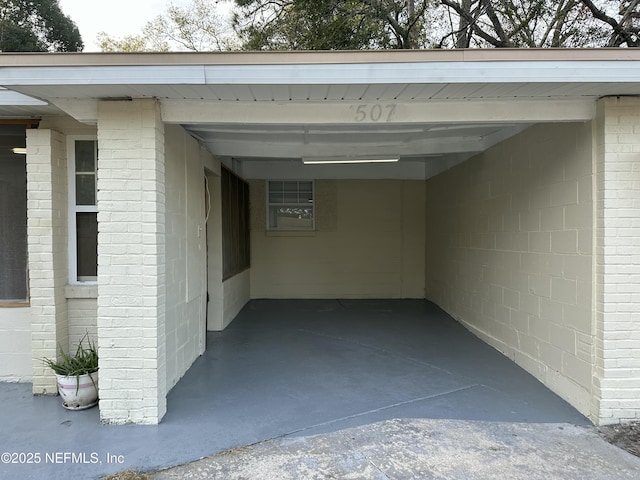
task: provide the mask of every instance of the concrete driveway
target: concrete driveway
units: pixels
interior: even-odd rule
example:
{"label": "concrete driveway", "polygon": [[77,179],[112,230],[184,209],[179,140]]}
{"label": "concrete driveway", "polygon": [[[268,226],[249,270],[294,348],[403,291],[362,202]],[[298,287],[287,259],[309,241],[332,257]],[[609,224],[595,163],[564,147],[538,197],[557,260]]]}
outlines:
{"label": "concrete driveway", "polygon": [[603,441],[592,428],[561,424],[528,424],[474,421],[445,420],[396,419],[311,437],[287,437],[233,450],[182,466],[159,472],[152,476],[153,480],[258,479],[288,480],[309,479],[355,479],[398,480],[421,479],[477,480],[501,479],[518,480],[616,480],[640,478],[640,459]]}

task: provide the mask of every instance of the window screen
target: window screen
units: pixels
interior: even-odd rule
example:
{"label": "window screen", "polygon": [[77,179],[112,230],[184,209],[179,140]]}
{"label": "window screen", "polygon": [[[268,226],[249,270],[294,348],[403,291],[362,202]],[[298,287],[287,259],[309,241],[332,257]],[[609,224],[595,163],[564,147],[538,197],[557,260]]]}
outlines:
{"label": "window screen", "polygon": [[[26,156],[15,154],[9,148],[5,148],[0,155],[0,302],[25,301],[28,297],[27,252],[27,237],[26,188],[27,184],[26,175]],[[24,146],[24,132],[21,139],[22,146]]]}
{"label": "window screen", "polygon": [[249,220],[249,184],[239,177],[223,167],[221,175],[221,192],[223,259],[223,279],[229,278],[245,270],[250,267],[250,243]]}

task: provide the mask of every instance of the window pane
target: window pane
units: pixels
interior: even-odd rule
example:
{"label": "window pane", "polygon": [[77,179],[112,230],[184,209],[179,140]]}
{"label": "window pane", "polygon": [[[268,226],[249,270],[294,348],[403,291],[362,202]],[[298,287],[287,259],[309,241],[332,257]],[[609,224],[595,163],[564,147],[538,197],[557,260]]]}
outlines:
{"label": "window pane", "polygon": [[97,280],[97,213],[84,213],[76,213],[77,255],[77,274],[78,280]]}
{"label": "window pane", "polygon": [[27,271],[27,231],[26,198],[26,164],[24,156],[12,154],[0,157],[0,301],[27,300],[27,284],[28,280]]}
{"label": "window pane", "polygon": [[91,174],[76,174],[76,205],[96,205],[96,200],[95,175]]}
{"label": "window pane", "polygon": [[75,164],[76,172],[92,173],[96,171],[95,164],[95,141],[91,140],[84,141],[75,141]]}
{"label": "window pane", "polygon": [[285,206],[269,206],[269,229],[294,230],[309,230],[313,229],[313,207]]}
{"label": "window pane", "polygon": [[269,181],[268,184],[268,229],[287,230],[313,230],[314,226],[313,189],[313,181]]}

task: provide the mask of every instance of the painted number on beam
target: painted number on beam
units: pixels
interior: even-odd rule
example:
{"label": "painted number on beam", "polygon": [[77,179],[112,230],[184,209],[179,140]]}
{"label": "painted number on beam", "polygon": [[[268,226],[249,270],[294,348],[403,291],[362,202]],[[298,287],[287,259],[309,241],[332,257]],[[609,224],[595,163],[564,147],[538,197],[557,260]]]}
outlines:
{"label": "painted number on beam", "polygon": [[355,111],[354,121],[358,122],[378,122],[382,123],[389,122],[393,119],[396,108],[396,104],[382,104],[377,103],[373,104],[368,104],[352,105],[350,108]]}

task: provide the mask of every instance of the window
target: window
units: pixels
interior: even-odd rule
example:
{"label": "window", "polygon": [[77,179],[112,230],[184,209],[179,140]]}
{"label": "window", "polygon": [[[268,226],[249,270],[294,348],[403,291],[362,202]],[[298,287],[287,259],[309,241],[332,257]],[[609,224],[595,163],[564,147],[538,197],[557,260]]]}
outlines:
{"label": "window", "polygon": [[76,137],[69,140],[68,150],[69,166],[69,200],[70,204],[69,231],[70,283],[97,282],[97,208],[96,204],[97,188],[97,142],[95,138],[83,137]]}
{"label": "window", "polygon": [[267,196],[267,230],[314,230],[315,226],[314,219],[314,185],[313,181],[268,181]]}
{"label": "window", "polygon": [[245,270],[250,267],[250,244],[249,221],[249,184],[226,168],[222,168],[221,177],[222,236],[223,246],[223,279],[229,278]]}
{"label": "window", "polygon": [[28,301],[27,223],[27,190],[26,159],[25,155],[13,153],[12,147],[25,147],[25,127],[21,125],[2,125],[2,139],[3,147],[0,151],[0,297],[0,303],[20,303]]}

